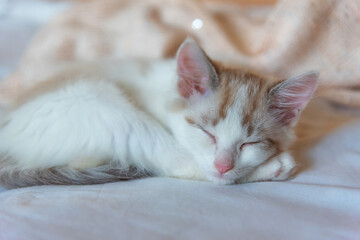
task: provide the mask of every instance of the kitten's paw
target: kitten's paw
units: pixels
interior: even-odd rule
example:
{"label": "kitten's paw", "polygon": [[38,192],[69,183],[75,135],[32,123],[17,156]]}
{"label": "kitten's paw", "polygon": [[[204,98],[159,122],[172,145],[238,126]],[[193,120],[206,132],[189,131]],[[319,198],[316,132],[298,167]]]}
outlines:
{"label": "kitten's paw", "polygon": [[292,177],[296,172],[297,168],[295,163],[292,157],[287,153],[283,153],[278,156],[259,166],[250,176],[247,180],[248,182],[267,181],[281,181],[286,180]]}
{"label": "kitten's paw", "polygon": [[196,164],[192,163],[187,163],[186,165],[185,161],[175,167],[172,169],[171,173],[166,176],[168,176],[176,178],[187,179],[197,180],[204,181],[208,181],[208,180],[203,172],[201,171],[200,170]]}

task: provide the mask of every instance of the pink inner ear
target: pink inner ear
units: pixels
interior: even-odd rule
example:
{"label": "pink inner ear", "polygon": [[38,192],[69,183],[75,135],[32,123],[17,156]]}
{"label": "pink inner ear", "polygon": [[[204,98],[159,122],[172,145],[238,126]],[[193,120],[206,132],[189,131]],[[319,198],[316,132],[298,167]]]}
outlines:
{"label": "pink inner ear", "polygon": [[309,101],[315,89],[316,85],[317,78],[317,74],[313,72],[303,74],[294,78],[289,79],[282,83],[276,91],[273,97],[272,97],[270,109],[275,115],[278,120],[283,124],[286,125],[290,124],[305,107]]}
{"label": "pink inner ear", "polygon": [[210,76],[209,70],[208,61],[206,57],[202,51],[195,43],[189,42],[185,42],[179,50],[177,57],[177,67],[179,78],[178,84],[178,88],[179,92],[183,97],[188,98],[196,92],[201,93],[199,94],[204,95],[207,90]]}

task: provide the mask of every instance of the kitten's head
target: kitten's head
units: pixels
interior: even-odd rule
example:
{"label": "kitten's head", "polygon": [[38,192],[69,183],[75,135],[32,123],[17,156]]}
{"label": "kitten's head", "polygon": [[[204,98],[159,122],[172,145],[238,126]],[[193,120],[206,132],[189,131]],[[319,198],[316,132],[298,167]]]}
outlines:
{"label": "kitten's head", "polygon": [[189,125],[179,133],[184,144],[194,155],[199,166],[210,180],[221,183],[231,183],[244,178],[258,166],[277,154],[287,150],[294,138],[292,129],[296,123],[300,113],[305,107],[315,90],[317,77],[316,72],[309,72],[286,80],[276,84],[252,74],[239,70],[229,69],[211,62],[199,46],[192,39],[187,39],[180,47],[177,54],[178,91],[187,104],[184,119]]}

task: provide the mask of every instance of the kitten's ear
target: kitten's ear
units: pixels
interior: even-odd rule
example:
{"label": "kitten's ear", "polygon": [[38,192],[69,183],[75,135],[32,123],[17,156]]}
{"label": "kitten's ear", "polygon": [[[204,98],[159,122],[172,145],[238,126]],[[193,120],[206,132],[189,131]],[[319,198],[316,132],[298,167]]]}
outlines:
{"label": "kitten's ear", "polygon": [[301,111],[304,109],[315,91],[318,75],[316,72],[311,71],[288,79],[278,84],[270,90],[269,103],[269,109],[271,113],[275,116],[278,121],[284,125],[294,126],[296,123]]}
{"label": "kitten's ear", "polygon": [[178,91],[184,98],[188,98],[193,95],[197,93],[201,95],[205,95],[215,87],[218,83],[218,78],[215,70],[211,63],[202,49],[191,38],[187,38],[182,44],[178,50],[176,60],[177,60],[178,86]]}

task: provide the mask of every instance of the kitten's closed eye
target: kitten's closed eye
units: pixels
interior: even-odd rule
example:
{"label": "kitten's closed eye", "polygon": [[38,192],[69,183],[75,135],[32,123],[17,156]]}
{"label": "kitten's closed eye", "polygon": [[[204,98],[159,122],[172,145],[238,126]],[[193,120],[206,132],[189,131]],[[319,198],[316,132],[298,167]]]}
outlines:
{"label": "kitten's closed eye", "polygon": [[200,129],[210,137],[213,144],[216,144],[216,137],[212,134],[199,125],[196,126]]}
{"label": "kitten's closed eye", "polygon": [[240,150],[243,150],[244,148],[245,147],[257,144],[258,144],[262,141],[255,141],[253,142],[246,142],[244,143],[240,146]]}

